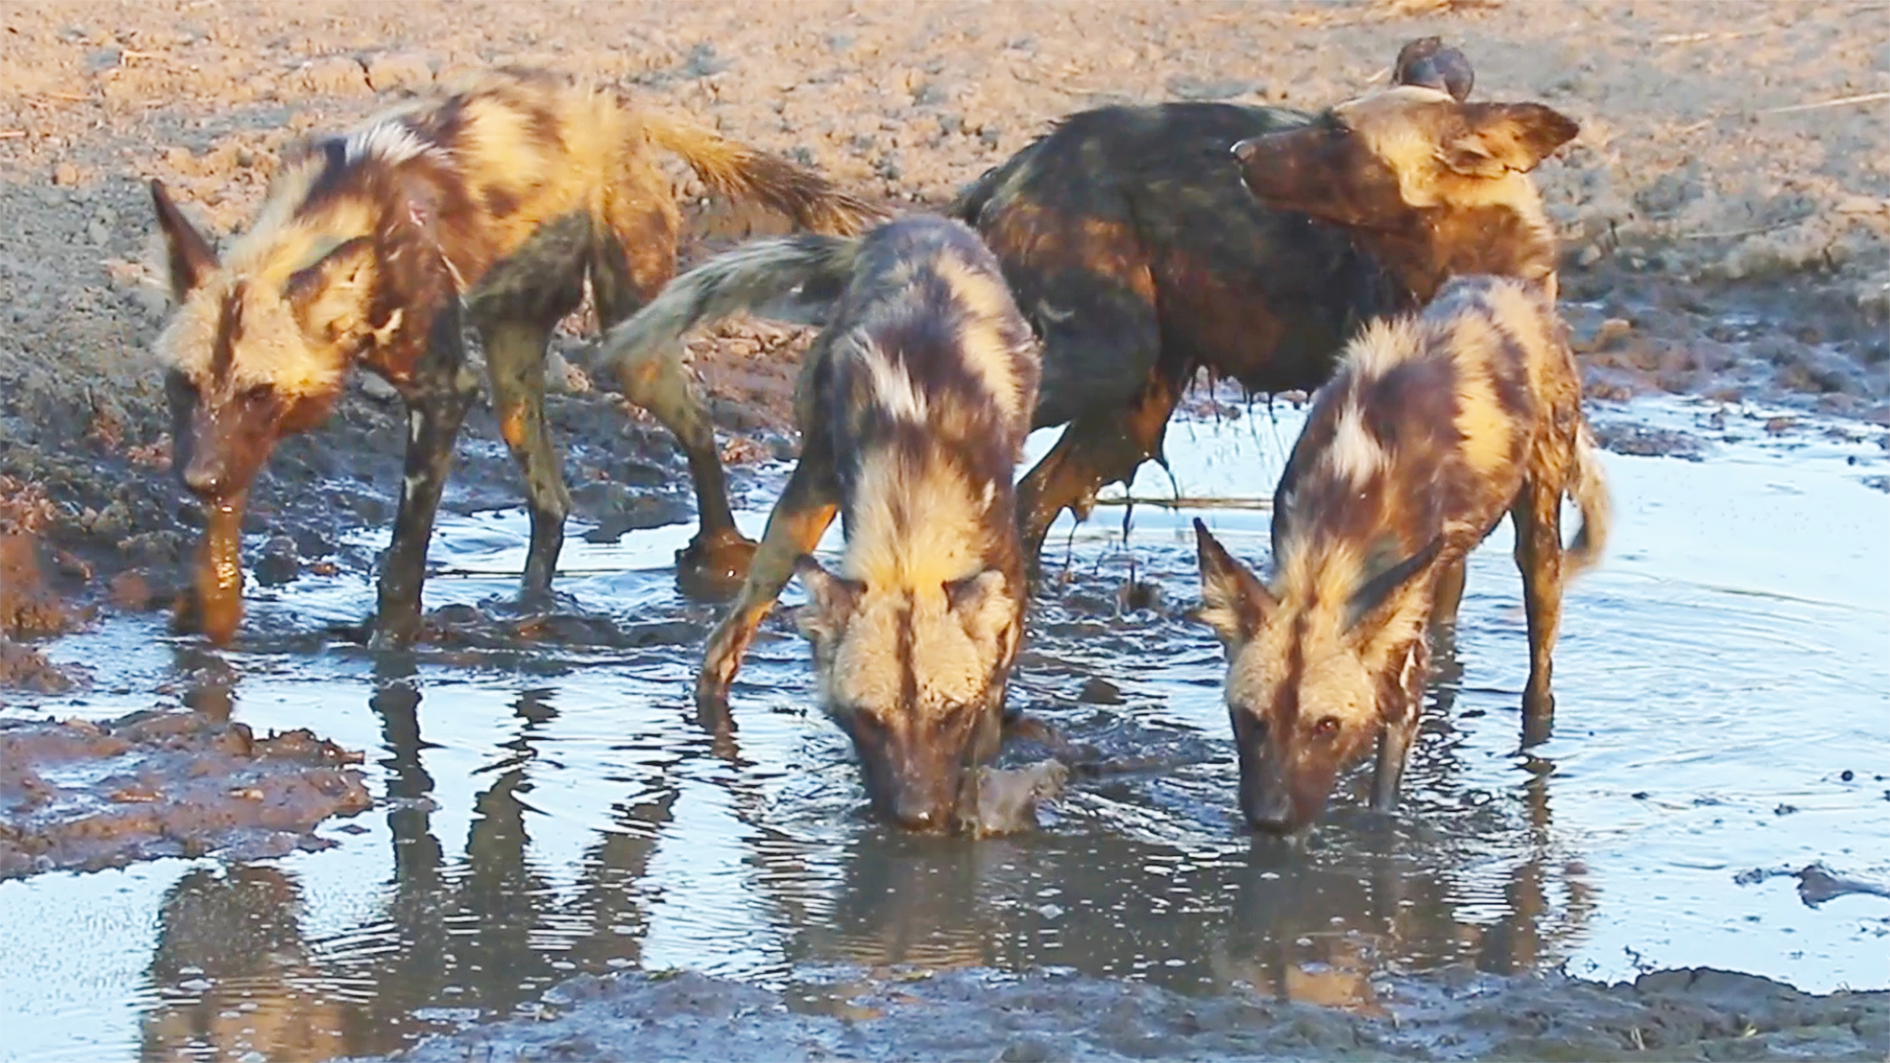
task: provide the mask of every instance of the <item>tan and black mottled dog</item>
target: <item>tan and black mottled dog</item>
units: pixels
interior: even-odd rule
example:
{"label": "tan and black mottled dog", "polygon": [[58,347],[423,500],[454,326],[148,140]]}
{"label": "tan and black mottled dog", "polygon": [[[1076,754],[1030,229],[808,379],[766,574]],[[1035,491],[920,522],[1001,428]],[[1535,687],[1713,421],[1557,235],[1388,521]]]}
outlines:
{"label": "tan and black mottled dog", "polygon": [[[837,300],[803,367],[796,402],[804,450],[774,510],[739,597],[710,638],[696,688],[699,705],[721,708],[754,633],[789,579],[798,573],[811,596],[798,625],[811,642],[824,708],[852,738],[875,809],[909,829],[956,827],[973,770],[997,750],[1007,681],[1020,641],[1027,594],[1012,482],[1037,396],[1040,348],[1004,283],[997,261],[969,228],[941,217],[919,215],[891,221],[855,240],[807,235],[753,243],[681,274],[649,306],[605,336],[605,361],[625,373],[678,355],[682,334],[699,323],[786,297],[797,288]],[[842,575],[829,574],[808,555],[839,512],[846,540]]]}
{"label": "tan and black mottled dog", "polygon": [[[569,499],[543,414],[543,362],[554,325],[580,303],[588,276],[602,323],[616,323],[654,296],[674,272],[680,213],[655,153],[679,154],[714,191],[768,205],[809,229],[850,234],[881,214],[807,170],[680,120],[636,107],[618,95],[543,72],[504,70],[390,109],[349,135],[313,140],[288,156],[251,228],[219,256],[154,181],[156,215],[166,238],[176,311],[155,344],[169,371],[176,467],[185,485],[212,510],[197,598],[202,629],[219,643],[231,637],[241,613],[237,535],[246,494],[277,438],[321,424],[356,365],[385,376],[409,405],[409,434],[399,510],[380,581],[376,638],[403,643],[418,631],[427,546],[458,429],[478,387],[462,357],[462,312],[483,336],[501,431],[522,470],[533,527],[522,584],[528,599],[547,594],[562,542]],[[688,457],[699,504],[700,530],[678,563],[740,571],[752,546],[734,529],[707,414],[674,360],[628,382],[628,396],[676,433]]]}
{"label": "tan and black mottled dog", "polygon": [[[1373,805],[1392,806],[1415,733],[1429,658],[1428,621],[1456,610],[1462,560],[1508,512],[1514,524],[1528,620],[1531,666],[1523,701],[1525,744],[1545,738],[1552,718],[1551,666],[1564,581],[1599,559],[1610,519],[1607,487],[1580,407],[1581,379],[1555,307],[1554,240],[1526,171],[1575,134],[1575,123],[1537,104],[1464,104],[1441,92],[1401,87],[1333,108],[1304,128],[1235,147],[1245,180],[1258,198],[1355,228],[1374,251],[1420,274],[1448,277],[1467,244],[1479,261],[1510,262],[1510,276],[1475,275],[1448,280],[1420,315],[1376,321],[1348,345],[1335,378],[1318,393],[1274,497],[1272,583],[1264,584],[1233,559],[1197,520],[1205,619],[1221,636],[1229,657],[1226,697],[1239,754],[1242,812],[1256,829],[1296,834],[1318,818],[1341,771],[1378,743]],[[1564,552],[1559,511],[1565,494],[1576,502],[1584,523],[1573,548]]]}

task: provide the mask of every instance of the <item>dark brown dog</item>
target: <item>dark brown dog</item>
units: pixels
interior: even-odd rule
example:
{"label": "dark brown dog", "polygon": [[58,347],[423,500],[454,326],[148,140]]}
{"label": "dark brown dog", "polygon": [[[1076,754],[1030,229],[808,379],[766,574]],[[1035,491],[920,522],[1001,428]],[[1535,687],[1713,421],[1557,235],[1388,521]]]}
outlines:
{"label": "dark brown dog", "polygon": [[[1240,139],[1304,126],[1311,116],[1295,109],[1210,103],[1175,103],[1144,107],[1109,107],[1075,114],[975,182],[946,212],[973,225],[1000,259],[1017,302],[1045,343],[1043,389],[1032,427],[1070,426],[1018,487],[1025,546],[1034,560],[1049,527],[1066,507],[1086,517],[1101,486],[1130,480],[1143,461],[1160,458],[1165,427],[1182,390],[1203,366],[1256,392],[1315,388],[1329,377],[1337,351],[1365,320],[1422,304],[1343,233],[1296,212],[1256,203],[1225,154]],[[1472,72],[1462,54],[1429,37],[1406,44],[1393,69],[1397,84],[1429,86],[1461,97],[1470,90]]]}

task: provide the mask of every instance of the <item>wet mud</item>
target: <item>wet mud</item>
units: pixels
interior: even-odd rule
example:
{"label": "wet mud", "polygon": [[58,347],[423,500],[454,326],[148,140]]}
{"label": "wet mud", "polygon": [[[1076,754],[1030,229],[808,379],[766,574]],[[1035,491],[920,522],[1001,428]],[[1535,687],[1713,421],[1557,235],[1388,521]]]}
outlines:
{"label": "wet mud", "polygon": [[1004,1061],[1281,1058],[1335,1060],[1698,1060],[1761,1059],[1880,1060],[1890,1033],[1890,991],[1808,995],[1771,979],[1710,969],[1660,971],[1612,985],[1555,975],[1504,980],[1461,967],[1422,978],[1391,978],[1371,1009],[1335,1009],[1290,1002],[1261,985],[1215,999],[1197,999],[1150,986],[1047,973],[1012,976],[980,970],[887,972],[836,970],[778,991],[683,971],[575,978],[548,991],[531,1017],[431,1038],[396,1058],[411,1060],[552,1060],[656,1058],[703,1061],[992,1059]]}
{"label": "wet mud", "polygon": [[139,713],[106,722],[0,720],[0,880],[56,870],[93,870],[164,857],[214,856],[227,860],[251,860],[334,844],[311,833],[324,820],[366,811],[373,803],[357,765],[361,758],[303,729],[257,738],[246,723],[216,720],[196,711]]}

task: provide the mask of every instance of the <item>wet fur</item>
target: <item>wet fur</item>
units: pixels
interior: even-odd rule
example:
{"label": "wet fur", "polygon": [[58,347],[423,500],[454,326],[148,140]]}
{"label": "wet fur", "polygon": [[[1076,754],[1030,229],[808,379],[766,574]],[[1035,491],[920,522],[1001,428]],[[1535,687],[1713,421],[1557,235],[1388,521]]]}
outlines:
{"label": "wet fur", "polygon": [[[851,233],[878,213],[804,169],[601,91],[543,72],[506,70],[389,109],[352,133],[308,142],[287,156],[254,223],[218,257],[157,182],[152,188],[178,306],[155,345],[169,377],[181,477],[206,500],[241,497],[276,438],[320,424],[355,366],[371,368],[391,382],[411,407],[407,470],[381,594],[381,630],[402,640],[416,629],[425,549],[459,424],[476,390],[460,349],[462,309],[485,338],[501,431],[521,466],[534,526],[524,582],[527,593],[547,592],[570,502],[542,414],[544,354],[550,331],[582,298],[587,277],[606,325],[620,320],[654,295],[673,273],[680,213],[654,155],[661,149],[681,155],[711,189],[778,209],[804,227]],[[630,395],[680,435],[696,476],[705,536],[735,536],[705,415],[678,379],[664,377]]]}
{"label": "wet fur", "polygon": [[[1531,674],[1525,698],[1526,713],[1552,711],[1549,672],[1562,584],[1594,563],[1604,546],[1609,516],[1607,489],[1580,408],[1580,379],[1561,324],[1540,289],[1511,279],[1478,277],[1453,280],[1420,317],[1373,325],[1349,346],[1341,370],[1315,401],[1276,498],[1272,584],[1260,585],[1200,527],[1205,619],[1221,635],[1230,655],[1226,697],[1242,756],[1243,807],[1257,827],[1300,830],[1319,814],[1337,774],[1388,734],[1397,754],[1379,771],[1399,774],[1415,727],[1428,661],[1427,635],[1437,579],[1484,539],[1507,512],[1515,523],[1530,628]],[[1563,549],[1559,517],[1564,494],[1575,501],[1584,521],[1572,547]]]}
{"label": "wet fur", "polygon": [[[1239,140],[1301,127],[1311,116],[1299,110],[1215,103],[1173,103],[1142,107],[1111,107],[1077,113],[977,180],[946,212],[975,226],[1000,260],[1019,305],[1044,341],[1044,388],[1033,426],[1069,425],[1060,442],[1019,485],[1025,540],[1034,557],[1049,526],[1066,507],[1085,517],[1103,484],[1128,481],[1143,461],[1161,458],[1166,423],[1182,390],[1203,367],[1256,393],[1315,388],[1329,377],[1337,351],[1362,323],[1384,313],[1412,309],[1429,297],[1388,274],[1349,234],[1296,213],[1259,204],[1246,192],[1227,152]],[[1406,44],[1395,70],[1402,81],[1468,92],[1472,75],[1462,54],[1431,37]]]}
{"label": "wet fur", "polygon": [[[829,321],[810,349],[796,398],[804,451],[775,509],[738,600],[710,638],[697,687],[701,704],[721,705],[755,630],[792,574],[801,576],[811,600],[798,619],[812,645],[823,705],[854,741],[875,808],[910,828],[952,827],[971,768],[995,752],[1007,678],[1019,644],[1026,593],[1012,481],[1037,398],[1040,348],[1007,290],[997,261],[967,227],[945,218],[913,216],[886,224],[853,241],[804,237],[757,242],[682,274],[654,303],[606,337],[607,364],[629,368],[672,355],[681,334],[702,321],[811,289],[832,300]],[[828,573],[807,554],[838,514],[847,541],[840,574]]]}

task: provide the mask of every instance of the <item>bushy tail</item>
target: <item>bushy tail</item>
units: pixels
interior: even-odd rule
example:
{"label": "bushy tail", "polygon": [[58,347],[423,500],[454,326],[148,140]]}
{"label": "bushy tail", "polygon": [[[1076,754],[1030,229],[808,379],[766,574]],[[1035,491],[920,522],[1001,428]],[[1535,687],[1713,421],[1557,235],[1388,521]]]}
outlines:
{"label": "bushy tail", "polygon": [[683,158],[707,186],[730,198],[763,204],[791,219],[797,227],[819,233],[854,236],[891,216],[887,210],[841,190],[819,174],[780,157],[729,140],[694,123],[658,113],[641,112],[643,128],[652,143]]}
{"label": "bushy tail", "polygon": [[653,357],[670,357],[679,349],[682,336],[695,326],[767,304],[804,285],[834,292],[843,289],[860,247],[858,238],[809,234],[786,237],[754,241],[705,262],[671,280],[648,305],[607,332],[602,341],[599,362],[605,369],[620,377]]}
{"label": "bushy tail", "polygon": [[1595,442],[1589,427],[1584,423],[1577,438],[1573,466],[1567,488],[1568,495],[1575,503],[1582,517],[1582,526],[1564,557],[1564,578],[1571,578],[1597,564],[1605,550],[1612,515],[1610,494]]}

